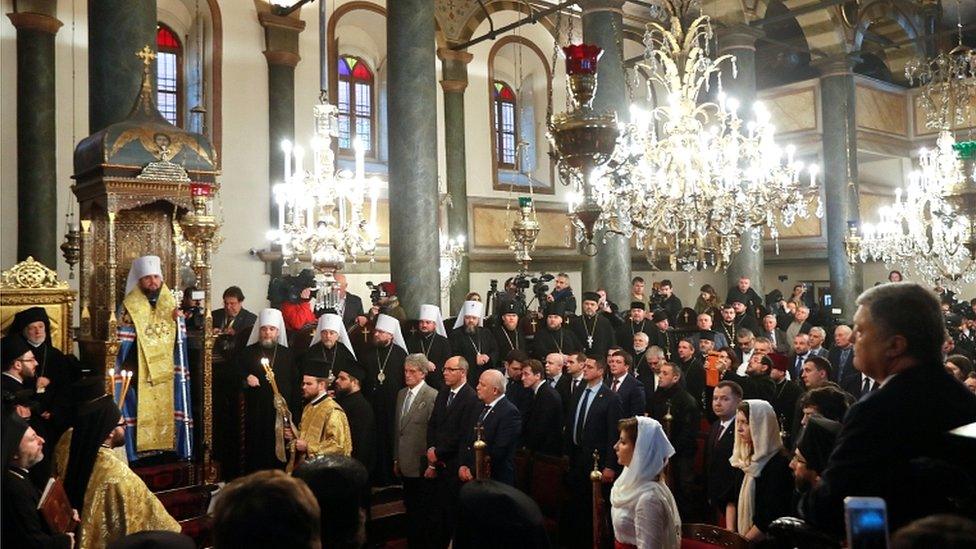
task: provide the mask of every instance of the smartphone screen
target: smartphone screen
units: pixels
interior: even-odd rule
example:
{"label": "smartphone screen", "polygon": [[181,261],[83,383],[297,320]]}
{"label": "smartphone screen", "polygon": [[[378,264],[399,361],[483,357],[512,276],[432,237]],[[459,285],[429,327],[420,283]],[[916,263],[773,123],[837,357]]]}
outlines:
{"label": "smartphone screen", "polygon": [[853,549],[886,549],[888,539],[885,502],[879,498],[868,498],[845,498],[848,540],[848,548]]}

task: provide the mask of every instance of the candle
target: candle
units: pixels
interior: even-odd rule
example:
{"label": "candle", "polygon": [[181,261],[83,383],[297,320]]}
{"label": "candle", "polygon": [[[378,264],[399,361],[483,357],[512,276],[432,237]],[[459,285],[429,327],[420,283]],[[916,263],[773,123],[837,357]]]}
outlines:
{"label": "candle", "polygon": [[363,145],[357,137],[353,144],[355,152],[355,177],[358,183],[365,179],[365,151]]}
{"label": "candle", "polygon": [[278,209],[278,228],[279,232],[283,230],[285,215],[285,203],[284,190],[281,183],[275,185],[274,192]]}
{"label": "candle", "polygon": [[304,178],[304,169],[303,165],[304,157],[304,152],[303,148],[299,146],[294,146],[293,151],[295,162],[294,175],[300,183]]}
{"label": "candle", "polygon": [[281,144],[281,148],[283,152],[284,162],[284,180],[286,183],[290,181],[291,177],[291,157],[292,145],[289,140],[283,140]]}
{"label": "candle", "polygon": [[377,222],[377,205],[379,190],[379,181],[375,178],[371,179],[370,196],[371,201],[370,208],[370,217],[369,222],[375,225]]}

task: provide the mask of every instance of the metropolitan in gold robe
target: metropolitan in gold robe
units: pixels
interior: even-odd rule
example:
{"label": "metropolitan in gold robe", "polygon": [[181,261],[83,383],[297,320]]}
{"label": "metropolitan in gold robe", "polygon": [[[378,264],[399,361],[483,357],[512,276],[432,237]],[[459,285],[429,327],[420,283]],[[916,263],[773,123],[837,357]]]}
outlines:
{"label": "metropolitan in gold robe", "polygon": [[344,411],[326,391],[330,366],[326,362],[310,360],[304,368],[302,386],[303,396],[307,402],[303,411],[295,448],[306,460],[325,455],[335,455],[352,456],[352,440],[349,425]]}
{"label": "metropolitan in gold robe", "polygon": [[128,534],[148,530],[165,530],[180,533],[181,527],[144,483],[112,449],[124,445],[125,432],[118,407],[108,394],[80,405],[74,428],[63,436],[56,450],[56,469],[65,471],[65,488],[73,508],[79,509],[81,521],[77,548],[83,549],[104,547],[110,542]]}

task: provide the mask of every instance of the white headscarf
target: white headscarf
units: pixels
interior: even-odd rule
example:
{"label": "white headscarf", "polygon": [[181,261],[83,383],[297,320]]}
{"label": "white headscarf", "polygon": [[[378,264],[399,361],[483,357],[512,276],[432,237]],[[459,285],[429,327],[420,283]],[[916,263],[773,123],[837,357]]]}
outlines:
{"label": "white headscarf", "polygon": [[272,308],[265,308],[258,314],[258,321],[252,328],[247,344],[249,346],[259,341],[260,332],[260,328],[264,326],[270,326],[278,328],[278,344],[288,348],[287,336],[283,318],[280,310]]}
{"label": "white headscarf", "polygon": [[675,451],[668,439],[660,423],[654,419],[643,416],[637,416],[638,427],[633,456],[629,466],[624,467],[620,476],[614,484],[610,494],[611,504],[615,507],[629,506],[636,504],[636,500],[647,491],[649,483],[653,483],[664,467],[666,459],[674,455]]}
{"label": "white headscarf", "polygon": [[759,477],[764,467],[773,456],[784,449],[776,414],[771,404],[764,400],[749,400],[743,401],[749,404],[749,428],[752,441],[751,446],[742,441],[737,429],[735,433],[733,453],[729,460],[732,466],[743,470],[744,474],[737,505],[737,532],[744,535],[753,525],[753,513],[755,501],[755,479]]}
{"label": "white headscarf", "polygon": [[327,330],[336,331],[339,335],[339,342],[347,348],[354,358],[356,358],[350,339],[343,323],[342,319],[339,315],[331,313],[327,313],[319,317],[318,324],[311,341],[310,347],[321,341],[321,332]]}
{"label": "white headscarf", "polygon": [[407,347],[404,339],[402,335],[401,327],[399,321],[393,317],[383,314],[378,314],[375,325],[375,329],[392,334],[393,336],[393,344],[397,345],[407,352]]}
{"label": "white headscarf", "polygon": [[461,327],[463,324],[465,316],[476,316],[479,318],[478,325],[483,326],[484,319],[483,314],[484,306],[482,302],[478,301],[465,301],[458,313],[454,327],[455,329]]}
{"label": "white headscarf", "polygon": [[152,255],[145,255],[134,260],[128,273],[125,290],[126,297],[138,284],[139,279],[146,276],[155,275],[163,277],[161,266],[161,260],[158,256]]}
{"label": "white headscarf", "polygon": [[448,337],[445,329],[441,312],[438,306],[427,304],[422,304],[420,308],[419,320],[431,321],[435,323],[436,333],[444,337]]}

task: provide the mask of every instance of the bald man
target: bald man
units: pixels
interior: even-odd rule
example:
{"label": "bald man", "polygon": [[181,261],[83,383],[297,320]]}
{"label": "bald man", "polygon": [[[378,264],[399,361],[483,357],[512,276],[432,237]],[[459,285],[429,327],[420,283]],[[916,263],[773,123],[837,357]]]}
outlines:
{"label": "bald man", "polygon": [[473,445],[477,438],[477,427],[481,427],[481,439],[487,443],[487,454],[490,459],[490,478],[514,486],[515,478],[514,460],[521,431],[521,417],[516,406],[505,397],[506,379],[500,371],[492,369],[484,371],[480,376],[476,389],[477,395],[483,406],[470,428],[458,473],[459,479],[463,482],[473,481],[476,470]]}

